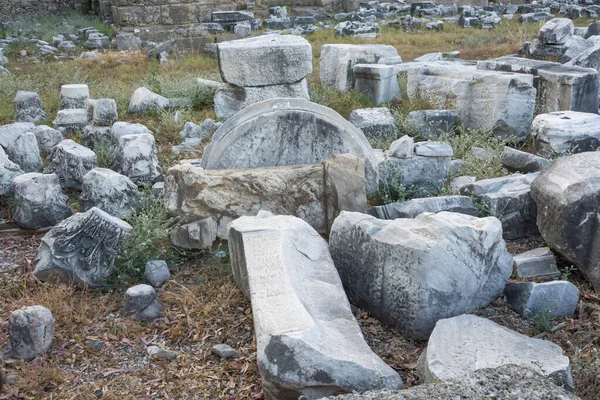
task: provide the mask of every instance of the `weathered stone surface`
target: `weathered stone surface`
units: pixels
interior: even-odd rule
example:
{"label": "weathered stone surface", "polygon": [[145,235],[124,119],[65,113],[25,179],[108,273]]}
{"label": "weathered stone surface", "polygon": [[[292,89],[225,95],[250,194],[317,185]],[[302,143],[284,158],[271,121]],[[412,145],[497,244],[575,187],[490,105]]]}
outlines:
{"label": "weathered stone surface", "polygon": [[600,115],[573,111],[563,111],[546,114],[540,114],[534,119],[531,127],[534,151],[540,154],[550,156],[567,152],[576,153],[588,151],[593,151],[600,147]]}
{"label": "weathered stone surface", "polygon": [[29,361],[40,355],[45,354],[50,348],[53,338],[55,321],[50,310],[42,306],[36,305],[22,308],[12,312],[8,320],[8,328],[9,338],[3,358],[10,359],[20,359]]}
{"label": "weathered stone surface", "polygon": [[220,358],[229,359],[238,357],[238,353],[236,350],[225,344],[218,344],[211,347],[211,353],[216,355],[220,357]]}
{"label": "weathered stone surface", "polygon": [[511,364],[532,368],[537,372],[547,377],[551,377],[553,381],[569,390],[573,390],[573,381],[570,370],[569,359],[563,352],[561,348],[549,341],[531,338],[506,328],[486,319],[472,315],[463,315],[438,321],[434,330],[429,339],[427,347],[419,359],[418,371],[426,383],[437,381],[446,382],[458,379],[471,372],[486,368],[494,368]]}
{"label": "weathered stone surface", "polygon": [[54,147],[50,159],[50,164],[44,169],[44,173],[54,173],[58,176],[61,186],[65,188],[70,188],[81,189],[83,178],[88,172],[97,167],[98,163],[96,154],[91,150],[78,144],[70,139],[65,139]]}
{"label": "weathered stone surface", "polygon": [[11,145],[7,147],[7,151],[8,157],[26,172],[37,172],[42,170],[43,166],[43,162],[41,158],[40,153],[35,134],[31,132],[27,132],[20,135]]}
{"label": "weathered stone surface", "polygon": [[303,219],[320,233],[327,234],[334,219],[343,210],[366,211],[366,199],[364,181],[364,164],[361,159],[351,155],[337,155],[319,164],[248,169],[220,170],[207,170],[187,164],[170,167],[165,183],[165,206],[170,215],[181,217],[184,223],[210,217],[216,221],[219,229],[237,217],[255,215],[260,209],[278,214],[293,215]]}
{"label": "weathered stone surface", "polygon": [[396,66],[379,64],[358,64],[353,66],[353,74],[355,81],[355,91],[369,98],[373,104],[377,106],[388,103],[401,101],[401,96],[398,81],[398,74],[399,70]]}
{"label": "weathered stone surface", "polygon": [[356,390],[363,391],[382,386],[395,389],[402,388],[402,382],[397,373],[379,359],[368,347],[354,317],[328,250],[327,243],[306,222],[291,216],[275,216],[262,212],[260,217],[242,217],[229,224],[229,244],[234,278],[252,304],[257,345],[257,359],[266,399],[295,400],[302,395],[313,398]]}
{"label": "weathered stone surface", "polygon": [[134,319],[144,321],[156,319],[162,315],[162,306],[157,297],[156,291],[152,286],[144,284],[141,284],[128,288],[125,294],[124,315],[131,315]]}
{"label": "weathered stone surface", "polygon": [[158,163],[157,152],[154,136],[149,134],[135,134],[122,136],[118,138],[117,160],[116,163],[118,172],[130,178],[137,185],[148,183],[153,183],[162,180],[162,170]]}
{"label": "weathered stone surface", "polygon": [[562,55],[560,59],[560,63],[564,64],[570,61],[589,48],[594,47],[594,42],[590,41],[578,36],[571,36],[564,45],[566,49]]}
{"label": "weathered stone surface", "polygon": [[66,202],[68,198],[62,193],[58,176],[54,174],[29,173],[20,175],[13,179],[12,187],[15,199],[15,207],[13,215],[13,220],[20,226],[27,229],[37,229],[54,225],[64,219],[72,215],[72,211]]}
{"label": "weathered stone surface", "polygon": [[115,141],[119,142],[118,141],[120,137],[128,135],[147,134],[153,135],[152,131],[144,125],[138,123],[120,122],[115,122],[112,127],[113,134]]}
{"label": "weathered stone surface", "polygon": [[400,158],[409,158],[413,157],[414,153],[414,139],[408,135],[404,135],[404,136],[394,141],[390,146],[389,153],[389,157]]}
{"label": "weathered stone surface", "polygon": [[128,109],[129,113],[141,113],[152,110],[163,109],[167,108],[169,105],[169,100],[166,98],[151,91],[144,87],[142,87],[135,90],[131,97]]}
{"label": "weathered stone surface", "polygon": [[481,69],[512,72],[535,75],[534,85],[537,90],[536,98],[535,115],[539,114],[567,110],[597,113],[599,84],[598,73],[595,69],[563,65],[558,63],[507,56],[479,62],[477,67]]}
{"label": "weathered stone surface", "polygon": [[24,133],[33,131],[35,128],[35,124],[27,122],[21,122],[0,126],[0,146],[6,148],[10,146],[20,135]]}
{"label": "weathered stone surface", "polygon": [[180,136],[185,139],[186,138],[202,138],[209,139],[214,133],[214,132],[223,124],[219,122],[215,123],[212,119],[207,119],[199,125],[189,121],[185,123],[184,130],[180,132]]}
{"label": "weathered stone surface", "polygon": [[419,198],[410,200],[403,202],[396,202],[381,206],[370,207],[367,211],[368,214],[380,219],[385,219],[390,220],[400,218],[413,218],[425,212],[434,213],[445,211],[477,216],[478,212],[477,208],[475,207],[471,198],[467,196],[439,196],[441,197]]}
{"label": "weathered stone surface", "polygon": [[176,227],[170,232],[170,239],[172,244],[178,247],[189,249],[205,249],[210,248],[217,237],[217,232],[218,226],[215,218],[211,217],[208,217]]}
{"label": "weathered stone surface", "polygon": [[0,145],[0,195],[4,195],[8,193],[12,190],[12,183],[16,176],[17,177],[25,172],[16,164],[9,159],[4,150]]}
{"label": "weathered stone surface", "polygon": [[117,106],[115,100],[111,99],[99,99],[94,101],[91,106],[91,121],[93,125],[100,126],[108,127],[113,125],[118,119]]}
{"label": "weathered stone surface", "polygon": [[417,129],[421,138],[426,139],[436,139],[442,134],[452,132],[458,120],[458,110],[420,110],[418,111],[413,111],[408,113],[407,120],[413,127]]}
{"label": "weathered stone surface", "polygon": [[218,118],[225,119],[229,118],[250,105],[266,100],[281,98],[302,98],[308,100],[310,99],[307,80],[304,79],[299,82],[290,84],[274,85],[258,87],[246,87],[244,88],[233,85],[228,85],[217,89],[214,99],[215,105],[215,111]]}
{"label": "weathered stone surface", "polygon": [[327,398],[333,400],[422,400],[445,399],[461,399],[478,400],[488,398],[507,400],[546,400],[550,399],[559,400],[580,400],[580,398],[557,386],[548,378],[533,370],[531,366],[504,365],[496,368],[484,368],[471,372],[465,376],[461,376],[447,383],[439,383],[421,384],[402,391],[383,390],[371,391],[360,394],[348,394]]}
{"label": "weathered stone surface", "polygon": [[513,272],[514,276],[520,279],[546,280],[560,277],[560,272],[557,267],[557,262],[551,250],[547,247],[543,247],[524,252],[513,256],[514,263]]}
{"label": "weathered stone surface", "polygon": [[243,87],[250,87],[287,84],[299,82],[312,72],[312,49],[310,43],[305,39],[299,36],[289,35],[265,35],[244,39],[219,43],[218,48],[219,65],[222,78],[224,82]]}
{"label": "weathered stone surface", "polygon": [[41,151],[46,153],[50,153],[54,146],[60,143],[64,138],[61,132],[48,126],[44,125],[36,126],[32,131],[37,139],[38,146]]}
{"label": "weathered stone surface", "polygon": [[437,142],[428,141],[426,142],[420,142],[415,144],[414,149],[415,155],[419,156],[430,157],[450,157],[454,155],[453,150],[450,144]]}
{"label": "weathered stone surface", "polygon": [[482,201],[486,210],[492,215],[498,218],[502,223],[503,235],[505,239],[514,239],[538,234],[538,229],[536,225],[537,207],[531,196],[530,186],[532,181],[537,177],[538,173],[514,174],[509,176],[482,180],[465,186],[460,189],[461,194],[478,198]]}
{"label": "weathered stone surface", "polygon": [[47,117],[45,112],[44,112],[41,100],[38,94],[34,92],[18,91],[14,100],[15,116],[15,122],[31,122],[36,123],[45,120]]}
{"label": "weathered stone surface", "polygon": [[69,109],[81,109],[85,108],[85,102],[89,97],[89,89],[87,85],[83,84],[69,84],[61,86],[60,98],[61,96],[60,110]]}
{"label": "weathered stone surface", "polygon": [[571,19],[567,18],[554,18],[543,25],[539,32],[538,39],[545,44],[565,44],[569,38],[574,34],[574,25]]}
{"label": "weathered stone surface", "polygon": [[86,110],[82,108],[83,109],[67,109],[59,110],[55,119],[53,122],[55,129],[59,130],[62,134],[67,135],[72,135],[82,131],[87,124],[88,123]]}
{"label": "weathered stone surface", "polygon": [[393,46],[387,45],[362,45],[340,44],[326,44],[321,48],[320,69],[320,76],[321,82],[324,87],[328,87],[335,88],[343,92],[347,92],[355,87],[355,79],[353,71],[353,67],[358,64],[377,64],[392,65],[401,63],[402,60],[397,51]]}
{"label": "weathered stone surface", "polygon": [[100,286],[113,270],[116,257],[120,252],[126,238],[133,228],[124,221],[112,216],[97,208],[93,208],[84,213],[78,213],[64,220],[53,228],[43,237],[34,262],[35,266],[34,275],[40,280],[55,284],[63,283],[81,286]]}
{"label": "weathered stone surface", "polygon": [[147,262],[145,266],[145,277],[148,281],[153,287],[161,287],[165,282],[169,280],[171,276],[167,263],[163,260],[153,260]]}
{"label": "weathered stone surface", "polygon": [[82,184],[82,192],[79,202],[81,211],[86,211],[96,206],[111,215],[123,219],[129,217],[134,211],[140,199],[140,194],[136,185],[127,177],[109,169],[101,168],[94,168],[83,177]]}
{"label": "weathered stone surface", "polygon": [[321,162],[335,154],[349,153],[364,159],[367,194],[376,191],[377,175],[376,164],[372,149],[363,133],[331,109],[302,99],[275,99],[253,104],[226,121],[214,134],[212,140],[203,153],[202,167],[208,170],[310,164]]}
{"label": "weathered stone surface", "polygon": [[573,315],[576,309],[579,298],[579,291],[575,285],[567,281],[554,281],[545,283],[523,282],[510,282],[506,285],[504,293],[507,304],[520,315],[526,318],[539,317],[547,319],[548,318],[569,317]]}
{"label": "weathered stone surface", "polygon": [[541,172],[539,176],[531,183],[531,195],[537,204],[538,211],[537,224],[544,240],[549,247],[574,264],[594,286],[596,291],[600,291],[600,226],[596,216],[599,212],[600,192],[600,152],[587,152],[557,159]]}
{"label": "weathered stone surface", "polygon": [[457,108],[462,123],[468,128],[491,130],[496,136],[513,141],[524,141],[528,136],[530,124],[534,114],[536,91],[533,85],[533,76],[530,75],[479,70],[474,66],[451,62],[439,62],[437,63],[409,63],[400,65],[401,70],[407,81],[407,95],[409,99],[426,98],[435,106],[441,108]]}
{"label": "weathered stone surface", "polygon": [[80,139],[80,143],[92,150],[97,151],[102,151],[114,153],[114,136],[112,128],[109,126],[100,126],[88,125],[83,128],[83,133]]}
{"label": "weathered stone surface", "polygon": [[361,130],[367,138],[376,139],[387,139],[393,136],[396,132],[397,125],[388,107],[379,107],[377,108],[373,108],[357,109],[352,112],[349,117],[349,121],[355,126]]}
{"label": "weathered stone surface", "polygon": [[170,350],[158,347],[159,346],[148,346],[147,348],[147,352],[150,358],[161,359],[171,361],[175,360],[178,356],[178,352]]}
{"label": "weathered stone surface", "polygon": [[462,214],[447,212],[421,214],[414,219],[381,220],[360,213],[342,212],[333,224],[330,237],[331,253],[351,302],[374,315],[407,337],[419,340],[427,339],[438,320],[462,314],[486,306],[500,295],[512,271],[512,258],[506,249],[500,222],[494,217],[480,218]]}
{"label": "weathered stone surface", "polygon": [[530,173],[539,171],[549,164],[550,160],[534,155],[530,153],[518,150],[511,147],[505,146],[501,155],[501,164],[510,171],[515,172]]}
{"label": "weathered stone surface", "polygon": [[595,45],[595,46],[588,48],[578,55],[572,58],[566,65],[571,66],[577,66],[587,68],[592,68],[600,72],[600,45]]}
{"label": "weathered stone surface", "polygon": [[119,51],[136,49],[141,48],[142,43],[141,39],[137,37],[132,33],[123,32],[115,36],[116,45]]}

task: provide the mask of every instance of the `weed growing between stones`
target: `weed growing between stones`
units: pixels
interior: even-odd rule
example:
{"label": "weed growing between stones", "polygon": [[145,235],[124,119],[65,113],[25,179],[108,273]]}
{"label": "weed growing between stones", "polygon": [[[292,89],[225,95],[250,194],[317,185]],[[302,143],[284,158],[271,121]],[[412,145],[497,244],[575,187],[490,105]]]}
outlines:
{"label": "weed growing between stones", "polygon": [[399,168],[389,168],[386,179],[380,179],[378,191],[369,196],[368,201],[371,206],[383,205],[395,202],[401,202],[409,200],[415,197],[416,191],[415,187],[404,185],[403,182],[403,171]]}
{"label": "weed growing between stones", "polygon": [[311,101],[325,106],[331,108],[340,114],[343,118],[348,118],[351,112],[356,109],[373,107],[373,105],[369,99],[353,90],[343,93],[336,89],[323,87],[319,85],[312,88]]}

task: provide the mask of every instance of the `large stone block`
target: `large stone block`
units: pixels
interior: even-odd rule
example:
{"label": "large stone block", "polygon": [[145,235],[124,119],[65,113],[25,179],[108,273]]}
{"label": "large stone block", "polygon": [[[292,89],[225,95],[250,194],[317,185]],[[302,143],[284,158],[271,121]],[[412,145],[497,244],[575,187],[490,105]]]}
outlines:
{"label": "large stone block", "polygon": [[477,129],[492,130],[495,135],[506,140],[521,142],[527,138],[535,107],[536,90],[533,86],[533,75],[479,70],[474,66],[450,62],[439,62],[437,63],[407,63],[399,66],[407,82],[407,95],[409,99],[425,98],[438,108],[457,108],[462,123],[467,127]]}
{"label": "large stone block", "polygon": [[596,291],[600,291],[600,223],[597,217],[600,212],[600,152],[587,152],[557,159],[540,173],[538,177],[531,183],[531,195],[537,204],[538,211],[537,218],[537,225],[544,240],[549,247],[574,264],[594,286]]}
{"label": "large stone block", "polygon": [[471,372],[486,368],[494,368],[511,364],[531,368],[542,375],[551,378],[553,382],[569,390],[573,390],[573,380],[571,375],[569,358],[563,354],[562,349],[552,342],[528,337],[486,319],[472,315],[463,315],[443,320],[438,322],[430,338],[426,349],[419,358],[418,371],[426,383],[437,381],[446,382],[458,379]]}
{"label": "large stone block", "polygon": [[534,151],[541,155],[550,156],[563,153],[577,153],[597,150],[600,146],[600,115],[588,113],[569,111],[563,111],[546,114],[540,114],[533,120],[531,128],[533,141],[533,147]]}
{"label": "large stone block", "polygon": [[598,106],[599,82],[598,73],[595,69],[563,65],[559,63],[507,56],[479,62],[477,67],[481,69],[530,74],[534,75],[534,85],[537,90],[535,114],[539,114],[567,110],[594,113],[598,113]]}
{"label": "large stone block", "polygon": [[86,211],[96,206],[111,215],[120,218],[127,218],[135,211],[137,204],[140,199],[140,194],[136,185],[127,177],[111,170],[103,168],[94,168],[83,177],[82,186],[82,192],[79,202],[82,211]]}
{"label": "large stone block", "polygon": [[64,220],[53,228],[43,237],[34,262],[35,266],[34,275],[40,280],[55,284],[61,283],[82,286],[100,286],[113,270],[115,259],[121,250],[125,240],[133,229],[129,224],[95,207],[84,213],[78,213]]}
{"label": "large stone block", "polygon": [[571,317],[575,312],[579,298],[579,290],[575,285],[567,281],[554,281],[545,283],[523,282],[510,282],[506,285],[505,292],[505,298],[508,305],[520,315],[526,318],[538,317],[539,318],[546,318]]}
{"label": "large stone block", "polygon": [[462,195],[473,196],[483,203],[482,205],[489,214],[498,218],[502,223],[503,235],[505,239],[513,239],[537,235],[538,231],[536,224],[537,208],[531,196],[530,184],[537,177],[538,173],[529,174],[516,174],[504,177],[487,179],[463,186],[459,191]]}
{"label": "large stone block", "polygon": [[402,60],[397,51],[392,45],[363,45],[341,44],[326,44],[321,48],[320,69],[320,74],[321,84],[325,87],[335,88],[343,92],[347,92],[355,87],[355,79],[353,67],[358,64],[376,64],[391,65],[400,64]]}
{"label": "large stone block", "polygon": [[8,322],[8,326],[9,338],[6,351],[3,353],[3,358],[10,359],[32,360],[39,355],[42,355],[49,350],[53,339],[55,321],[50,310],[42,306],[29,306],[13,311],[10,316]]}
{"label": "large stone block", "polygon": [[61,101],[60,106],[60,110],[69,109],[81,109],[85,108],[85,102],[89,97],[89,87],[84,84],[68,84],[66,85],[62,85],[60,95]]}
{"label": "large stone block", "polygon": [[0,126],[0,146],[6,148],[10,146],[20,135],[24,133],[33,131],[35,128],[35,124],[30,122],[19,122],[11,124],[5,125]]}
{"label": "large stone block", "polygon": [[126,135],[119,137],[118,141],[117,152],[116,171],[131,179],[135,184],[139,185],[147,183],[153,183],[162,180],[162,170],[158,163],[157,151],[154,136],[150,134],[136,134],[134,135]]}
{"label": "large stone block", "polygon": [[393,65],[371,64],[358,64],[353,66],[353,73],[355,81],[355,91],[369,98],[373,104],[377,106],[388,103],[401,101],[400,89],[398,82],[398,68]]}
{"label": "large stone block", "polygon": [[427,339],[438,320],[462,314],[486,306],[500,295],[512,271],[512,258],[506,249],[500,222],[495,217],[479,218],[462,214],[447,212],[421,214],[414,219],[380,220],[360,213],[342,212],[333,224],[330,237],[331,253],[351,302],[379,318],[405,336],[419,340]]}
{"label": "large stone block", "polygon": [[543,25],[539,32],[538,38],[542,43],[555,45],[560,44],[565,44],[574,32],[574,25],[572,20],[568,18],[554,18]]}
{"label": "large stone block", "polygon": [[278,214],[293,215],[303,219],[321,234],[327,234],[334,219],[343,210],[366,211],[366,199],[364,183],[364,162],[351,154],[334,156],[320,164],[248,169],[222,170],[207,170],[187,164],[180,165],[170,168],[165,183],[165,203],[168,214],[181,217],[184,223],[210,217],[216,221],[221,231],[229,221],[242,216],[256,215],[260,209]]}
{"label": "large stone block", "polygon": [[252,304],[257,345],[257,360],[261,376],[264,395],[266,400],[295,400],[302,395],[312,399],[353,391],[364,391],[381,387],[397,389],[403,387],[400,377],[370,350],[353,315],[325,241],[305,222],[292,216],[273,216],[267,212],[256,217],[242,217],[229,224],[229,244],[234,278]]}
{"label": "large stone block", "polygon": [[364,159],[367,193],[375,192],[377,185],[377,169],[373,150],[362,132],[334,111],[326,107],[301,99],[275,99],[253,104],[226,121],[214,134],[210,143],[204,151],[201,166],[208,170],[311,164],[323,161],[335,154],[349,153]]}
{"label": "large stone block", "polygon": [[24,171],[15,163],[10,160],[3,149],[0,145],[0,195],[4,195],[8,193],[12,190],[11,188],[14,178],[24,173]]}
{"label": "large stone block", "polygon": [[34,92],[18,91],[14,100],[15,116],[15,122],[31,122],[36,123],[45,120],[47,117],[43,109],[41,100],[38,94]]}
{"label": "large stone block", "polygon": [[20,166],[25,172],[40,172],[43,168],[43,163],[35,134],[32,132],[27,132],[20,135],[11,145],[7,147],[7,153],[10,159]]}
{"label": "large stone block", "polygon": [[54,174],[29,173],[20,175],[13,179],[12,187],[15,198],[15,207],[13,215],[13,219],[19,226],[29,229],[37,229],[51,226],[72,215],[72,211],[66,202],[68,198],[62,193],[58,176]]}
{"label": "large stone block", "polygon": [[44,173],[54,173],[58,175],[60,183],[62,187],[80,189],[82,184],[83,178],[88,172],[97,167],[98,163],[96,154],[91,150],[77,143],[70,139],[65,139],[55,146],[51,155],[51,160],[48,166],[44,169]]}
{"label": "large stone block", "polygon": [[222,78],[224,82],[243,87],[289,84],[299,82],[312,72],[312,49],[310,43],[305,39],[299,36],[289,35],[264,35],[245,39],[219,43],[218,48],[219,65]]}

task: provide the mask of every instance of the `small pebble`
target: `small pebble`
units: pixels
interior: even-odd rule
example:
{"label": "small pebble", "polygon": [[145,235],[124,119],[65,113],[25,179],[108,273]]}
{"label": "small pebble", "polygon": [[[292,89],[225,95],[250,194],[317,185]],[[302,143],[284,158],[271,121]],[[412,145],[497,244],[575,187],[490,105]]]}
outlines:
{"label": "small pebble", "polygon": [[157,346],[151,346],[147,347],[147,352],[151,358],[156,358],[170,360],[174,360],[177,358],[178,354],[177,352],[161,348]]}
{"label": "small pebble", "polygon": [[235,358],[238,356],[238,352],[227,344],[217,344],[212,347],[211,350],[212,353],[222,358],[228,359],[231,358]]}

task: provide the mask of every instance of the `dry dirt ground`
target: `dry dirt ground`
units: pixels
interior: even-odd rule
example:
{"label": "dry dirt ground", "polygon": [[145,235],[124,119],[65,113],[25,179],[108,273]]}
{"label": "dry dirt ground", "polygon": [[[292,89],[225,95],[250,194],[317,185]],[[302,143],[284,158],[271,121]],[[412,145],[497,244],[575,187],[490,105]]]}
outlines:
{"label": "dry dirt ground", "polygon": [[[262,399],[261,387],[257,366],[250,304],[233,282],[228,261],[201,254],[193,261],[172,267],[173,277],[158,293],[165,310],[164,317],[149,323],[139,323],[121,316],[123,292],[76,291],[66,287],[56,287],[38,282],[31,274],[32,265],[41,236],[4,237],[0,234],[0,315],[5,322],[11,311],[22,306],[38,304],[48,307],[56,319],[55,336],[50,353],[31,362],[7,362],[2,367],[5,376],[13,383],[6,385],[0,399],[211,399]],[[594,349],[600,342],[600,299],[575,271],[571,271],[568,278],[577,284],[581,291],[581,300],[578,314],[574,318],[549,321],[523,320],[500,299],[478,314],[530,336],[540,334],[562,346],[572,360],[577,392],[584,399],[596,399],[600,386],[599,366]],[[366,339],[377,354],[400,373],[406,385],[410,386],[420,383],[415,370],[417,360],[426,343],[406,340],[363,310],[353,309]],[[151,344],[180,352],[175,361],[149,359],[145,348]],[[211,346],[225,342],[239,351],[239,358],[223,361],[210,353]],[[542,245],[540,238],[509,242],[509,250],[514,253]],[[3,347],[7,339],[6,325],[1,325],[0,343]],[[557,326],[565,326],[554,333],[543,333],[539,331]]]}

